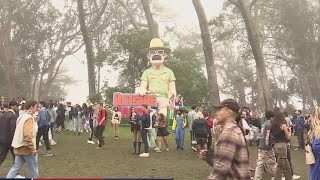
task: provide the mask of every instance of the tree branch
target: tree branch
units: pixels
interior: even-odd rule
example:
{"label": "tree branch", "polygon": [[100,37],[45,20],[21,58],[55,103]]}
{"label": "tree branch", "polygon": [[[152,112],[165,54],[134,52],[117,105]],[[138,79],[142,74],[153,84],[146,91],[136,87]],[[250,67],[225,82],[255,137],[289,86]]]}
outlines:
{"label": "tree branch", "polygon": [[117,1],[126,11],[127,12],[132,24],[134,27],[136,31],[140,31],[140,27],[139,27],[137,22],[132,12],[128,7],[122,0],[119,0]]}
{"label": "tree branch", "polygon": [[256,4],[258,0],[251,0],[249,4],[249,9],[253,9],[251,8]]}
{"label": "tree branch", "polygon": [[228,0],[229,2],[236,6],[239,6],[239,4],[238,0]]}

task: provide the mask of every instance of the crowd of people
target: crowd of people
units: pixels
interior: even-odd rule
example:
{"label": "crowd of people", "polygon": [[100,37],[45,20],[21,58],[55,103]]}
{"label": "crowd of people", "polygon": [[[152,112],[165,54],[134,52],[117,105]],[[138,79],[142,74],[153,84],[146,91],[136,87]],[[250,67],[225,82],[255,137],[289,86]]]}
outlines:
{"label": "crowd of people", "polygon": [[[188,128],[190,135],[190,149],[196,152],[199,157],[214,167],[208,179],[261,179],[264,173],[270,174],[275,180],[286,179],[297,179],[301,177],[294,175],[291,159],[291,146],[290,142],[294,133],[297,137],[299,146],[294,150],[304,150],[305,146],[304,136],[307,129],[308,133],[307,138],[316,160],[310,167],[310,180],[320,179],[318,173],[320,166],[320,161],[317,155],[320,151],[320,108],[315,109],[312,113],[304,116],[300,110],[295,111],[294,116],[289,116],[287,112],[277,108],[265,111],[261,107],[252,112],[246,107],[240,107],[236,101],[228,99],[215,106],[215,115],[213,119],[206,107],[193,106],[188,110],[183,108],[182,97],[168,103],[174,103],[174,107],[171,108],[173,121],[171,130],[168,130],[168,122],[165,115],[144,104],[142,113],[137,113],[135,107],[130,108],[129,121],[131,128],[133,153],[143,157],[150,157],[149,148],[154,148],[154,152],[170,151],[167,135],[171,133],[175,134],[176,150],[181,151],[185,150],[185,133]],[[88,133],[87,144],[97,144],[96,149],[103,149],[105,143],[103,134],[109,117],[113,127],[113,135],[115,140],[119,140],[119,129],[122,119],[122,115],[118,107],[107,107],[101,102],[78,104],[73,105],[63,99],[58,102],[49,102],[29,100],[24,99],[18,102],[13,100],[6,104],[2,98],[0,106],[1,110],[0,121],[0,165],[4,162],[9,150],[14,158],[14,163],[6,178],[20,177],[19,172],[23,164],[27,164],[32,177],[39,177],[37,160],[38,156],[37,152],[43,141],[46,150],[43,156],[52,156],[51,146],[56,144],[54,140],[54,132],[62,135],[65,130],[72,131],[75,136],[85,132]],[[248,145],[258,145],[258,158],[253,178],[251,178]],[[211,142],[214,138],[215,143]],[[141,149],[143,143],[143,152]]]}

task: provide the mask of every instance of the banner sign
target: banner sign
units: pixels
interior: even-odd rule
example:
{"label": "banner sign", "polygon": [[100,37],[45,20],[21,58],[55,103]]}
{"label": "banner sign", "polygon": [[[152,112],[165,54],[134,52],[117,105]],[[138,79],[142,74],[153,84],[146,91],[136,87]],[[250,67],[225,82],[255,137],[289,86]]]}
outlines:
{"label": "banner sign", "polygon": [[115,92],[113,95],[113,106],[117,106],[120,112],[121,112],[122,118],[126,119],[130,117],[129,116],[130,108],[134,107],[136,112],[139,114],[142,114],[142,105],[145,104],[152,107],[157,107],[157,97],[156,95],[148,94],[144,96],[141,96],[137,94],[129,93],[125,93]]}

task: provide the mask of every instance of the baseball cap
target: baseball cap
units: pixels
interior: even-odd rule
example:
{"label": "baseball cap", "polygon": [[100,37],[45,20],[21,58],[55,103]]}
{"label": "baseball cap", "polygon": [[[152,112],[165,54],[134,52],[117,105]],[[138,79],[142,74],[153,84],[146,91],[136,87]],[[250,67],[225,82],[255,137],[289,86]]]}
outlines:
{"label": "baseball cap", "polygon": [[226,107],[233,111],[237,113],[239,112],[240,108],[239,104],[233,99],[225,99],[225,100],[220,103],[220,104],[212,106],[215,107],[217,109],[219,109],[225,107]]}

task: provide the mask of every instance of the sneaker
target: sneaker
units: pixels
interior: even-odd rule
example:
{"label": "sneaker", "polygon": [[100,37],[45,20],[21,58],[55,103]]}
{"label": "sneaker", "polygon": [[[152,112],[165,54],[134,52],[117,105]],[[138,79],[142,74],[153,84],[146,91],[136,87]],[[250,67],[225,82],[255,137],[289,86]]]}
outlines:
{"label": "sneaker", "polygon": [[185,150],[183,149],[185,148],[180,148],[181,151]]}
{"label": "sneaker", "polygon": [[197,152],[197,148],[193,147],[190,148],[195,152]]}
{"label": "sneaker", "polygon": [[155,151],[158,153],[161,153],[161,150],[159,149]]}
{"label": "sneaker", "polygon": [[300,179],[300,176],[296,175],[293,175],[292,178],[293,180],[298,179]]}
{"label": "sneaker", "polygon": [[48,157],[53,156],[53,154],[48,152],[44,154],[43,155],[43,156]]}
{"label": "sneaker", "polygon": [[166,148],[166,151],[169,152],[170,151],[169,148]]}
{"label": "sneaker", "polygon": [[161,150],[157,147],[153,150],[157,151]]}
{"label": "sneaker", "polygon": [[39,146],[42,146],[42,144],[43,143],[39,142]]}
{"label": "sneaker", "polygon": [[149,153],[143,153],[138,156],[140,157],[149,157]]}
{"label": "sneaker", "polygon": [[51,140],[50,144],[53,146],[57,145],[55,144],[57,143],[53,140]]}
{"label": "sneaker", "polygon": [[20,176],[22,175],[18,175],[14,178],[19,178],[24,179],[26,177]]}
{"label": "sneaker", "polygon": [[87,140],[87,143],[90,144],[95,144],[94,141]]}

